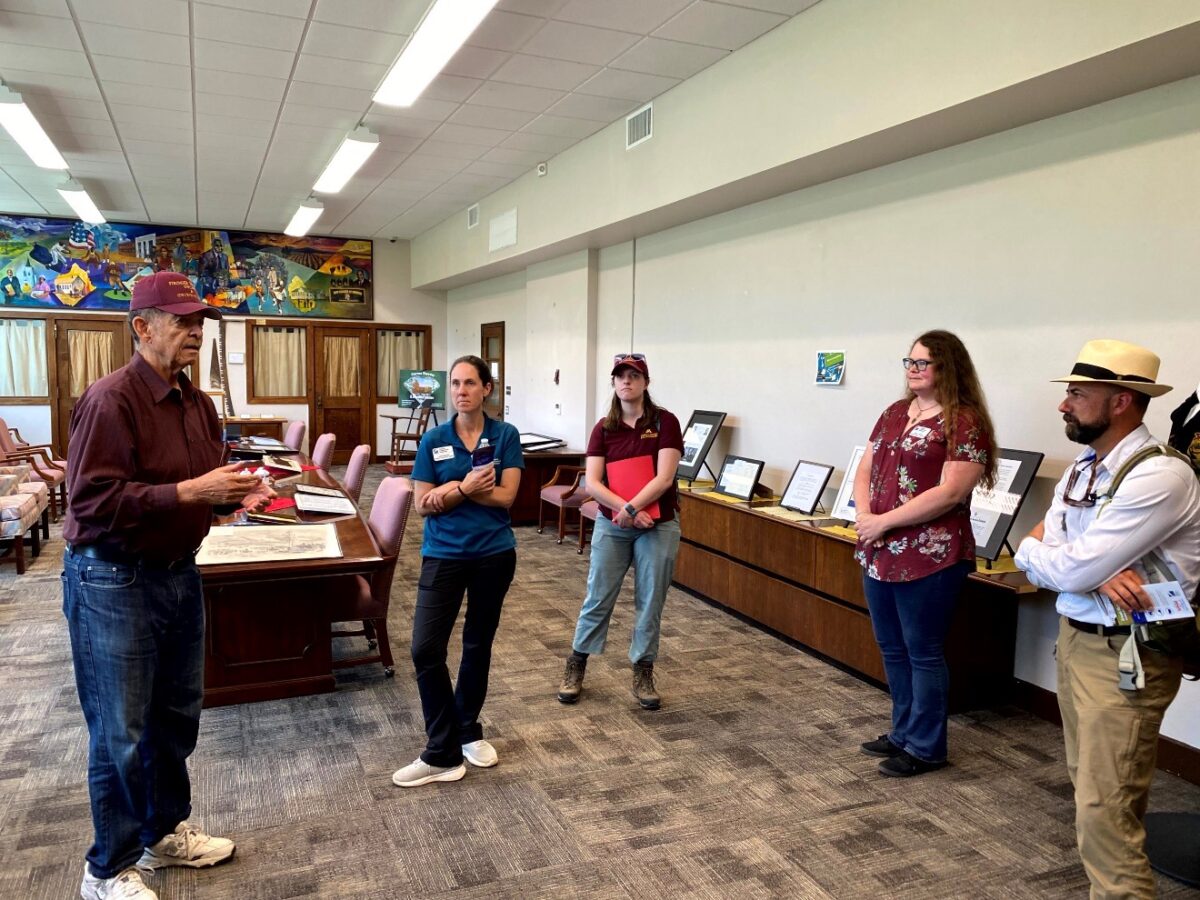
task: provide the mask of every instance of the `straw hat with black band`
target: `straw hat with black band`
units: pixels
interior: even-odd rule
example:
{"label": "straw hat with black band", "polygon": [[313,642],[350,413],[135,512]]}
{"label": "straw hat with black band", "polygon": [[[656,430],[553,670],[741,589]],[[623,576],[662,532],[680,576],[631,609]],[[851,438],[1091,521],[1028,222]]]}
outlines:
{"label": "straw hat with black band", "polygon": [[1087,342],[1082,349],[1070,374],[1051,381],[1068,383],[1083,382],[1103,383],[1157,397],[1172,390],[1172,386],[1156,383],[1161,360],[1157,355],[1143,347],[1117,340],[1100,339]]}

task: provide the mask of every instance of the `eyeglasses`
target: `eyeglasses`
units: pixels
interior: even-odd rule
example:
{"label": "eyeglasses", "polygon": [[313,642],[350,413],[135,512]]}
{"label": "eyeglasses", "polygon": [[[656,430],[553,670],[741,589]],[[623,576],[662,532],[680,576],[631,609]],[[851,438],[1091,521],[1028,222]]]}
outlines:
{"label": "eyeglasses", "polygon": [[922,359],[905,358],[901,360],[903,368],[907,371],[915,368],[917,372],[924,372],[929,366],[933,364],[932,360]]}
{"label": "eyeglasses", "polygon": [[[1096,504],[1098,497],[1094,489],[1097,471],[1096,458],[1094,456],[1075,464],[1063,492],[1062,500],[1064,504],[1071,507],[1082,508],[1092,507]],[[1091,471],[1083,496],[1078,499],[1071,496],[1084,468],[1090,467]]]}
{"label": "eyeglasses", "polygon": [[626,360],[641,361],[645,362],[646,358],[645,355],[640,353],[619,353],[614,355],[614,365]]}

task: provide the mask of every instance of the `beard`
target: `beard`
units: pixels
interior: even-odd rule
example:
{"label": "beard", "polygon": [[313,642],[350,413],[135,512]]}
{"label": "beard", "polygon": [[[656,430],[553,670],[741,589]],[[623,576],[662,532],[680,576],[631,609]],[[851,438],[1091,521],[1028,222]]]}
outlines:
{"label": "beard", "polygon": [[1063,418],[1066,423],[1065,433],[1070,441],[1082,444],[1090,445],[1105,433],[1110,426],[1111,420],[1107,415],[1098,421],[1090,423],[1084,423],[1069,414],[1064,414]]}

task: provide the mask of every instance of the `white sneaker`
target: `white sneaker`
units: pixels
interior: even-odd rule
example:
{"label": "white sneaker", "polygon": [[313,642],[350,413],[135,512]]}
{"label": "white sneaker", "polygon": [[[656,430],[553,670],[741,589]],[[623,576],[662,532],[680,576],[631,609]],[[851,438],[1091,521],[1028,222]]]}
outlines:
{"label": "white sneaker", "polygon": [[154,869],[173,866],[183,866],[197,868],[215,865],[232,857],[236,849],[233,841],[225,838],[213,837],[185,821],[178,824],[173,832],[168,834],[155,844],[145,849],[138,865],[145,868]]}
{"label": "white sneaker", "polygon": [[158,895],[145,885],[137,867],[129,867],[110,879],[101,879],[93,876],[85,862],[85,870],[79,894],[83,900],[158,900]]}
{"label": "white sneaker", "polygon": [[396,771],[392,777],[393,784],[403,787],[415,787],[434,782],[451,782],[461,780],[466,774],[465,765],[461,763],[454,767],[441,767],[431,766],[418,757],[414,762]]}
{"label": "white sneaker", "polygon": [[496,750],[488,741],[481,739],[473,742],[461,745],[462,752],[467,762],[477,767],[485,768],[495,766],[499,760]]}

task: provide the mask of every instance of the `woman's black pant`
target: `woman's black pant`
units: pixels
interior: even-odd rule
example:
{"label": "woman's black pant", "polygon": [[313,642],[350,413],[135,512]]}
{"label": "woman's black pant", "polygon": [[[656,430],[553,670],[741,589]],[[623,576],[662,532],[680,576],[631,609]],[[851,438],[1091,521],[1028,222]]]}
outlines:
{"label": "woman's black pant", "polygon": [[[515,549],[503,553],[475,559],[449,559],[423,558],[413,622],[412,653],[427,735],[427,745],[420,757],[431,766],[454,767],[463,761],[461,745],[482,739],[482,728],[477,720],[487,693],[493,639],[498,627],[502,605],[515,571],[516,557]],[[467,599],[461,662],[456,686],[452,686],[446,662],[448,643],[465,595]]]}

